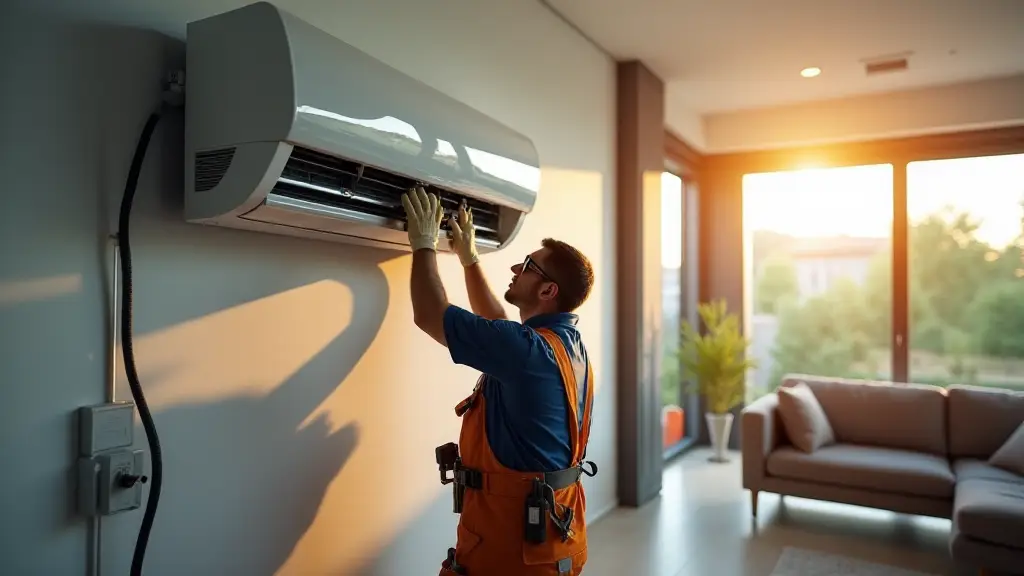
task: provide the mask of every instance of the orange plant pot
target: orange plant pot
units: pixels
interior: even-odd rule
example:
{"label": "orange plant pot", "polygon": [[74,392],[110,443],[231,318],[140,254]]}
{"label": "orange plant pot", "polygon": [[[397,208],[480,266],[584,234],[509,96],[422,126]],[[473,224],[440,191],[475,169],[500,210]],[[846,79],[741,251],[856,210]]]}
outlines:
{"label": "orange plant pot", "polygon": [[682,440],[684,436],[685,424],[685,412],[681,407],[674,405],[669,405],[664,407],[662,413],[663,435],[663,448],[667,449]]}

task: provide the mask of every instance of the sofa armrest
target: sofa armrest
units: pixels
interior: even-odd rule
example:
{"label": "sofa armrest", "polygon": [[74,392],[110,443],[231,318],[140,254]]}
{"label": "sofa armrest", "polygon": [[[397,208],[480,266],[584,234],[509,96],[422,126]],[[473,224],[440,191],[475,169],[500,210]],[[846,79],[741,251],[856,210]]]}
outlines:
{"label": "sofa armrest", "polygon": [[772,393],[763,396],[744,408],[741,413],[741,441],[743,488],[757,490],[765,476],[767,456],[775,449],[780,440],[777,436],[777,413],[778,399],[776,394]]}

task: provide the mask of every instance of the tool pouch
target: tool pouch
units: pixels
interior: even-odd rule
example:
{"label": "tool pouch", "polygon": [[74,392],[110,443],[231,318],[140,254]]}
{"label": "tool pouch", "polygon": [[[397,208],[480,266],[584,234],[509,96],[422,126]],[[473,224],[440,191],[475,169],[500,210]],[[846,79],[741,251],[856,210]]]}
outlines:
{"label": "tool pouch", "polygon": [[[439,469],[441,485],[452,484],[453,500],[453,513],[461,513],[462,507],[462,498],[464,491],[464,485],[459,482],[458,466],[460,462],[458,445],[450,442],[435,448],[435,456]],[[447,472],[453,472],[452,476],[448,477]]]}
{"label": "tool pouch", "polygon": [[453,512],[457,514],[461,514],[463,509],[463,504],[466,485],[457,481],[453,485]]}
{"label": "tool pouch", "polygon": [[442,562],[442,568],[440,574],[444,576],[450,575],[459,575],[468,576],[468,573],[464,566],[459,565],[456,561],[454,548],[449,548],[448,551],[446,560]]}
{"label": "tool pouch", "polygon": [[478,471],[463,466],[461,458],[456,460],[454,468],[453,505],[453,509],[455,513],[462,513],[464,497],[466,488],[476,489],[478,490],[483,488],[483,475]]}
{"label": "tool pouch", "polygon": [[544,484],[540,479],[534,479],[531,491],[526,497],[524,515],[525,541],[529,543],[538,544],[545,542],[546,538],[547,519],[549,512],[549,504],[545,496]]}
{"label": "tool pouch", "polygon": [[435,458],[439,468],[441,484],[447,484],[455,480],[452,478],[448,478],[446,473],[455,469],[456,462],[459,460],[459,448],[457,444],[450,442],[435,448]]}

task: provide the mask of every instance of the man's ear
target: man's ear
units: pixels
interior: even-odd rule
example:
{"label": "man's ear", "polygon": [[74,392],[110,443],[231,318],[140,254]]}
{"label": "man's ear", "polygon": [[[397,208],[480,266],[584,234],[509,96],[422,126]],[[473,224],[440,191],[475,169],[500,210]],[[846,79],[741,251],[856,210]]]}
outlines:
{"label": "man's ear", "polygon": [[544,288],[541,290],[540,295],[541,299],[546,300],[554,300],[558,295],[558,285],[552,282],[547,282]]}

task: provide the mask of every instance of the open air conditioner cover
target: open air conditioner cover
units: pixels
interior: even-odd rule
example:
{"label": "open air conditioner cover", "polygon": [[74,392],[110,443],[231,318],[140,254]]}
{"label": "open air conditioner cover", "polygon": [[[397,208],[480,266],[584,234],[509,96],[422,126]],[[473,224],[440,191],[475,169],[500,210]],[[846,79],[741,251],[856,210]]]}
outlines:
{"label": "open air conditioner cover", "polygon": [[541,171],[536,149],[528,138],[482,113],[377,60],[312,25],[268,3],[261,2],[189,24],[187,33],[186,172],[185,217],[191,222],[409,250],[400,195],[417,184],[440,196],[447,212],[464,203],[473,209],[480,252],[498,250],[512,241],[537,200]]}

